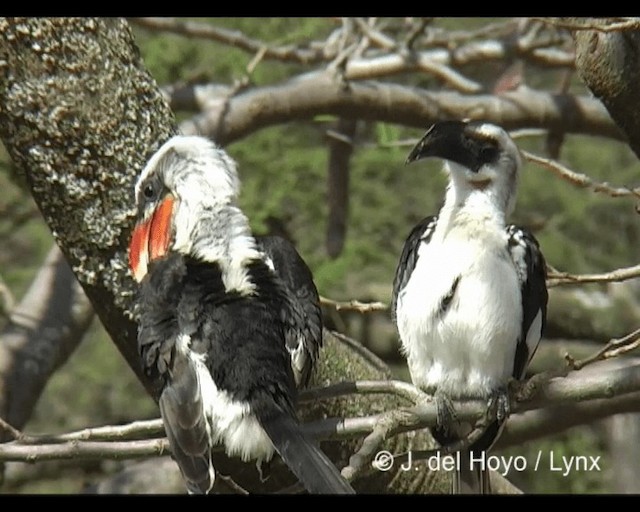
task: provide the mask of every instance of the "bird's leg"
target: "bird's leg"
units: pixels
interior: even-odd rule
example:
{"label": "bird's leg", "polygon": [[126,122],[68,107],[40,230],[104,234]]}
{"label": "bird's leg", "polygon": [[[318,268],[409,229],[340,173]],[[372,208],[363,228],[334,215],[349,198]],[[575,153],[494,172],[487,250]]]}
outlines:
{"label": "bird's leg", "polygon": [[507,387],[500,387],[489,397],[488,403],[487,418],[490,421],[495,418],[499,423],[503,423],[509,417],[511,410],[509,393]]}
{"label": "bird's leg", "polygon": [[438,390],[435,391],[434,396],[436,407],[437,416],[436,421],[438,430],[442,431],[445,435],[449,433],[454,425],[458,420],[456,412],[451,399],[444,393]]}

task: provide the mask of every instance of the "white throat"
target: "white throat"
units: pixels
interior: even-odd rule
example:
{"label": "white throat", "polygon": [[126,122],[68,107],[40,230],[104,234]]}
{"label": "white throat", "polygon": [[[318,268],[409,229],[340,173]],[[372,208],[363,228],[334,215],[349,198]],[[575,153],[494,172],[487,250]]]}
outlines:
{"label": "white throat", "polygon": [[475,238],[488,231],[503,231],[505,226],[505,214],[502,209],[497,208],[491,195],[484,191],[472,189],[462,190],[450,184],[447,190],[444,204],[440,211],[438,223],[434,236],[441,239],[446,238],[449,233],[461,230],[471,239]]}

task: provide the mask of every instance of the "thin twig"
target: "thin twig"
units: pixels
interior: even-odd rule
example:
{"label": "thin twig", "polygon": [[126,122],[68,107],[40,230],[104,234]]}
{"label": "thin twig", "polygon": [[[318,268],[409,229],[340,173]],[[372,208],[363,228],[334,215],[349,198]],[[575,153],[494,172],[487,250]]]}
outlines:
{"label": "thin twig", "polygon": [[229,488],[237,494],[248,495],[251,493],[234,481],[232,477],[224,475],[217,473],[216,477],[223,481]]}
{"label": "thin twig", "polygon": [[251,75],[257,66],[262,60],[267,50],[267,46],[264,46],[258,50],[253,58],[247,66],[246,69],[247,74]]}
{"label": "thin twig", "polygon": [[4,430],[10,434],[15,441],[21,441],[25,438],[24,434],[4,420],[4,419],[0,418],[0,429]]}
{"label": "thin twig", "polygon": [[250,38],[240,31],[220,28],[207,23],[170,18],[135,17],[127,19],[129,22],[151,30],[159,30],[179,34],[184,36],[211,40],[231,46],[255,54],[264,50],[263,58],[275,59],[306,64],[311,64],[326,61],[327,57],[323,53],[323,51],[291,46],[275,46],[269,45],[262,41]]}
{"label": "thin twig", "polygon": [[355,24],[370,41],[377,47],[392,51],[398,46],[395,40],[376,29],[362,18],[354,18]]}
{"label": "thin twig", "polygon": [[12,442],[0,444],[0,460],[7,461],[40,462],[54,460],[70,460],[104,459],[119,460],[165,455],[170,454],[170,447],[167,439],[152,439],[150,440],[122,441],[70,441],[62,443],[46,444],[23,444]]}
{"label": "thin twig", "polygon": [[640,328],[620,338],[611,339],[604,347],[588,357],[578,361],[574,360],[568,353],[564,356],[570,368],[578,371],[588,365],[627,353],[639,347],[640,345]]}
{"label": "thin twig", "polygon": [[423,460],[427,460],[434,456],[446,456],[466,449],[482,437],[486,429],[486,425],[484,423],[477,425],[468,435],[453,443],[429,450],[412,450],[411,452],[394,456],[394,463],[404,463],[410,459],[416,461]]}
{"label": "thin twig", "polygon": [[555,161],[535,155],[526,151],[521,151],[525,158],[530,161],[541,165],[550,170],[559,177],[572,184],[579,187],[591,190],[598,193],[603,193],[613,197],[621,197],[632,196],[640,198],[640,188],[633,189],[626,187],[618,187],[612,186],[607,183],[600,183],[595,181],[583,174],[571,170]]}
{"label": "thin twig", "polygon": [[640,265],[617,269],[609,272],[598,274],[573,274],[551,270],[547,274],[547,286],[550,288],[560,285],[569,284],[602,283],[607,282],[620,282],[640,277]]}
{"label": "thin twig", "polygon": [[346,301],[344,302],[332,300],[321,296],[320,301],[321,305],[333,307],[338,311],[348,310],[349,311],[356,311],[361,313],[365,313],[381,311],[387,311],[389,306],[381,302],[364,303],[357,300]]}
{"label": "thin twig", "polygon": [[27,434],[16,429],[0,418],[0,427],[11,433],[13,439],[21,444],[42,444],[46,443],[51,444],[64,443],[72,441],[106,441],[123,440],[146,439],[152,437],[164,436],[164,427],[161,419],[135,421],[125,425],[95,427],[58,435],[44,434]]}
{"label": "thin twig", "polygon": [[12,312],[15,306],[16,302],[14,297],[10,289],[0,275],[0,296],[2,299],[4,304],[3,311],[8,314]]}
{"label": "thin twig", "polygon": [[420,18],[414,26],[410,30],[403,45],[410,50],[414,47],[418,38],[423,35],[425,30],[429,24],[433,21],[433,18]]}
{"label": "thin twig", "polygon": [[408,420],[413,420],[415,417],[411,411],[404,409],[397,409],[381,415],[372,432],[365,437],[359,450],[350,457],[348,465],[342,469],[342,475],[346,480],[351,480],[369,464],[374,458],[380,447],[391,432],[406,424]]}

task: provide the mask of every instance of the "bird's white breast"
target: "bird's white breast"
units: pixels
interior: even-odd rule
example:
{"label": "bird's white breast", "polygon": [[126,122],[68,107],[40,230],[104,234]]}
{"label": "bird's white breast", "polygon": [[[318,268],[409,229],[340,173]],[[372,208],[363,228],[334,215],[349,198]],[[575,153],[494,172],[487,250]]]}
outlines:
{"label": "bird's white breast", "polygon": [[[486,397],[507,382],[512,373],[517,340],[521,329],[522,313],[520,289],[515,270],[506,250],[506,239],[501,232],[470,239],[467,234],[451,232],[445,239],[421,244],[417,263],[406,287],[399,294],[396,314],[399,332],[414,384],[431,392],[438,389],[453,397]],[[446,310],[442,312],[442,300],[451,290],[454,280],[459,277],[459,281],[451,302]]]}

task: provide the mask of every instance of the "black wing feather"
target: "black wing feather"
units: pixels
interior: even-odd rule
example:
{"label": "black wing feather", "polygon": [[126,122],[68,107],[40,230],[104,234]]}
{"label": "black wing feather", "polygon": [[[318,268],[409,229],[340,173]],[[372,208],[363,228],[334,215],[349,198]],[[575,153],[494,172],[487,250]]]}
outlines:
{"label": "black wing feather", "polygon": [[509,251],[516,267],[521,285],[521,292],[523,311],[522,331],[517,345],[513,373],[514,378],[519,379],[523,377],[527,367],[537,348],[537,344],[531,350],[527,343],[527,335],[537,315],[541,313],[541,332],[543,332],[546,324],[546,314],[548,298],[548,293],[546,285],[546,265],[538,243],[534,236],[526,230],[513,225],[508,225],[507,230],[509,237]]}
{"label": "black wing feather", "polygon": [[175,459],[183,475],[190,493],[207,493],[213,485],[215,476],[211,462],[211,451],[202,404],[202,396],[196,371],[191,362],[176,353],[175,346],[181,332],[175,312],[179,307],[182,289],[187,270],[184,259],[181,255],[174,253],[154,263],[153,267],[141,284],[137,303],[140,315],[138,338],[138,346],[144,371],[155,381],[162,382],[163,389],[158,400],[165,430]]}
{"label": "black wing feather", "polygon": [[391,305],[391,315],[395,322],[396,314],[397,300],[400,293],[407,284],[416,265],[418,257],[418,250],[420,243],[424,242],[428,243],[433,234],[439,216],[428,216],[418,223],[411,231],[404,245],[396,271],[394,278]]}
{"label": "black wing feather", "polygon": [[292,355],[292,364],[296,373],[301,386],[307,386],[320,349],[322,344],[322,330],[323,326],[319,295],[313,279],[312,272],[291,243],[281,236],[256,236],[256,243],[272,261],[277,275],[284,284],[288,297],[281,307],[281,319],[286,326],[285,339],[287,347]]}

